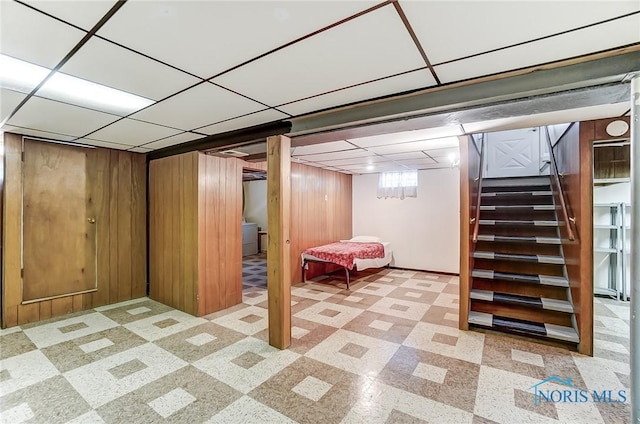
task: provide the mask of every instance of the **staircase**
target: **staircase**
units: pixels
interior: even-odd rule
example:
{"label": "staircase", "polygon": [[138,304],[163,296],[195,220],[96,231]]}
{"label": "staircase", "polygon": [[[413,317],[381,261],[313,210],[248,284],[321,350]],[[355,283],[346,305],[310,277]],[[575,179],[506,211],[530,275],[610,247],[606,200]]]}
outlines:
{"label": "staircase", "polygon": [[558,221],[549,176],[536,177],[486,178],[482,181],[478,235],[473,256],[472,282],[470,296],[469,324],[522,335],[574,343],[579,341],[561,244],[559,226],[565,224]]}

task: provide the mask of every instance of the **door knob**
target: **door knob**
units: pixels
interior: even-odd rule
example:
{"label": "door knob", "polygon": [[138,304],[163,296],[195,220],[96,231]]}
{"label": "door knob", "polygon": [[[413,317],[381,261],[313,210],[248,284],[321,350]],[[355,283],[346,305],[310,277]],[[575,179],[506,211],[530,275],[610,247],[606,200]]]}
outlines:
{"label": "door knob", "polygon": [[92,224],[94,224],[96,222],[95,218],[88,218],[88,222]]}

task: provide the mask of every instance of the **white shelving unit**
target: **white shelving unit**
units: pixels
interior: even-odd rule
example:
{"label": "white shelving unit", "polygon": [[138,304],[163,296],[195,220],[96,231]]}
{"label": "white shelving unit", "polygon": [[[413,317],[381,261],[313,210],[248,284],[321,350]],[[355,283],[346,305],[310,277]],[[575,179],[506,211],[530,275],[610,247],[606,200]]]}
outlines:
{"label": "white shelving unit", "polygon": [[630,226],[630,205],[622,203],[602,203],[594,205],[593,219],[594,225],[593,239],[594,255],[594,293],[598,295],[604,295],[623,300],[629,300],[629,257],[630,247],[628,234]]}
{"label": "white shelving unit", "polygon": [[604,295],[618,298],[622,288],[621,279],[621,275],[618,264],[620,263],[619,253],[620,247],[620,228],[621,214],[619,210],[619,204],[615,203],[608,204],[594,204],[593,218],[594,226],[593,236],[594,258],[594,293],[598,295]]}

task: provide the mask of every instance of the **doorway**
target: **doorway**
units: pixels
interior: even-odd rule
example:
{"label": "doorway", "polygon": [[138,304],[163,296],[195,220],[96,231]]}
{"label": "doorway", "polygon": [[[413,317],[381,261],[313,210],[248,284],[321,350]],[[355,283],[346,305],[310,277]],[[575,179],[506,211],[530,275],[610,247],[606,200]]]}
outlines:
{"label": "doorway", "polygon": [[267,245],[266,241],[267,229],[267,172],[262,170],[243,168],[242,197],[242,266],[243,298],[251,300],[266,296],[267,280]]}

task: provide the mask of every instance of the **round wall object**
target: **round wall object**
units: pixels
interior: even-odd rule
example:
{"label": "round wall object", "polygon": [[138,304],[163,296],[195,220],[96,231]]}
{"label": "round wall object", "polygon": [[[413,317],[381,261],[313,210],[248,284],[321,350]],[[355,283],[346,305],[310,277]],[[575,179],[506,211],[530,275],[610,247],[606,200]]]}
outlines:
{"label": "round wall object", "polygon": [[607,134],[614,137],[618,137],[624,135],[629,129],[629,125],[626,121],[622,120],[616,120],[611,122],[607,125],[606,130]]}

